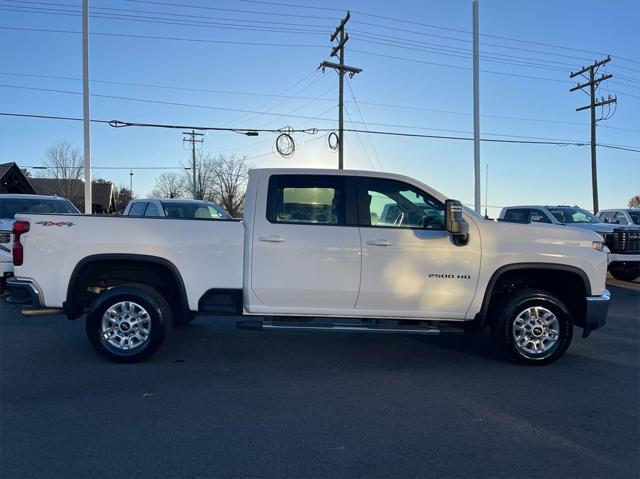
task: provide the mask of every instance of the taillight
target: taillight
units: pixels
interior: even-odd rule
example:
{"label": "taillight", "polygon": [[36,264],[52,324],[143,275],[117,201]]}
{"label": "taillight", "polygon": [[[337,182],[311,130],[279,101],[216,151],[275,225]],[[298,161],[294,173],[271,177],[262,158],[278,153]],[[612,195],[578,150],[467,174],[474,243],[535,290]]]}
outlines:
{"label": "taillight", "polygon": [[13,225],[13,231],[14,239],[12,249],[13,262],[14,266],[21,266],[23,263],[24,255],[24,251],[23,246],[20,241],[21,235],[29,231],[30,227],[29,223],[25,221],[15,221]]}

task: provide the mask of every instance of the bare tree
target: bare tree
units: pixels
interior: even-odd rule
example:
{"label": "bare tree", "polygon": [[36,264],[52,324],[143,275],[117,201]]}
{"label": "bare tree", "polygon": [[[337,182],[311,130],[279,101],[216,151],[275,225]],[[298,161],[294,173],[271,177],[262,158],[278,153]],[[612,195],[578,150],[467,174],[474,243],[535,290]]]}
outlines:
{"label": "bare tree", "polygon": [[75,203],[79,203],[83,195],[83,191],[78,182],[81,178],[83,173],[83,158],[79,148],[70,144],[67,140],[54,144],[47,149],[43,163],[46,168],[44,171],[44,176],[58,180],[58,190],[60,194]]}
{"label": "bare tree", "polygon": [[184,176],[172,172],[164,173],[155,179],[155,184],[151,194],[153,197],[160,198],[183,198],[188,194],[187,189],[185,186],[185,180]]}
{"label": "bare tree", "polygon": [[121,185],[117,188],[116,195],[116,212],[121,214],[124,210],[129,202],[135,197],[129,189],[123,185]]}
{"label": "bare tree", "polygon": [[238,217],[242,215],[244,207],[244,202],[249,170],[250,168],[246,161],[246,157],[239,158],[232,155],[228,158],[220,155],[213,163],[215,182],[215,187],[217,194],[215,198],[220,205],[233,217]]}
{"label": "bare tree", "polygon": [[[209,154],[198,153],[196,161],[195,176],[195,199],[202,199],[215,201],[219,193],[216,189],[215,172],[215,162]],[[193,172],[191,162],[189,166],[190,169],[185,171],[184,178],[184,188],[186,189],[185,196],[193,198],[194,190]]]}

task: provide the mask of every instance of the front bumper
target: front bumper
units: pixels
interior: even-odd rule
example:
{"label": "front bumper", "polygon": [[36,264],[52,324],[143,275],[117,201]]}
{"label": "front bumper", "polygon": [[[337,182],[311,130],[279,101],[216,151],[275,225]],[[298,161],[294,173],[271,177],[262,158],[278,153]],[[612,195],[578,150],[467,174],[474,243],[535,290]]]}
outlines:
{"label": "front bumper", "polygon": [[628,254],[610,253],[608,256],[608,263],[610,264],[614,262],[623,262],[630,263],[634,262],[636,263],[640,263],[640,254]]}
{"label": "front bumper", "polygon": [[6,282],[7,286],[10,292],[10,296],[7,298],[7,302],[17,304],[27,305],[35,309],[44,307],[42,300],[42,295],[37,286],[32,281],[26,280],[20,280],[13,277],[9,277]]}
{"label": "front bumper", "polygon": [[593,330],[601,328],[605,325],[610,302],[610,292],[606,288],[601,296],[590,296],[586,298],[586,309],[585,322],[583,330],[583,337],[587,337]]}

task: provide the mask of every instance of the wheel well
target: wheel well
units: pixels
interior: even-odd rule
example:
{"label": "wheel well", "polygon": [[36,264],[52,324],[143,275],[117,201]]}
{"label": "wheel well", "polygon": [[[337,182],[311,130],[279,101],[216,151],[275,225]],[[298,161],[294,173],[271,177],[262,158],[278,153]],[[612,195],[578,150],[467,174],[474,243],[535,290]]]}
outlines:
{"label": "wheel well", "polygon": [[65,309],[69,318],[74,319],[83,314],[102,291],[121,284],[130,283],[145,284],[157,290],[170,304],[174,313],[188,309],[185,290],[178,273],[167,264],[147,260],[125,259],[96,259],[79,264],[72,274],[67,294]]}
{"label": "wheel well", "polygon": [[488,324],[492,317],[495,310],[502,302],[506,298],[515,291],[523,289],[539,289],[557,296],[567,307],[571,313],[574,323],[579,326],[584,326],[586,307],[586,296],[590,293],[583,277],[575,271],[560,269],[525,268],[505,271],[490,283],[483,306],[483,313],[484,323]]}

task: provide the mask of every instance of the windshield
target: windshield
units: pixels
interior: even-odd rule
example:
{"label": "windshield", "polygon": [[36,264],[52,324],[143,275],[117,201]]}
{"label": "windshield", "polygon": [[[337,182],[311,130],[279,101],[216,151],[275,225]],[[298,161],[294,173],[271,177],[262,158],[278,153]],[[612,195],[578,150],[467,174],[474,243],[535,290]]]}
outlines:
{"label": "windshield", "polygon": [[588,211],[580,208],[572,207],[548,207],[549,211],[559,222],[569,224],[575,223],[584,224],[590,224],[603,223],[603,221]]}
{"label": "windshield", "polygon": [[179,218],[209,219],[214,220],[231,219],[229,214],[216,204],[210,203],[171,202],[162,202],[162,207],[166,217]]}
{"label": "windshield", "polygon": [[0,201],[0,218],[5,219],[14,219],[15,215],[19,213],[32,213],[36,214],[43,213],[64,213],[79,214],[78,210],[66,199],[36,198],[2,198]]}
{"label": "windshield", "polygon": [[629,214],[633,223],[637,225],[640,225],[640,211],[636,211],[638,212],[629,212]]}

